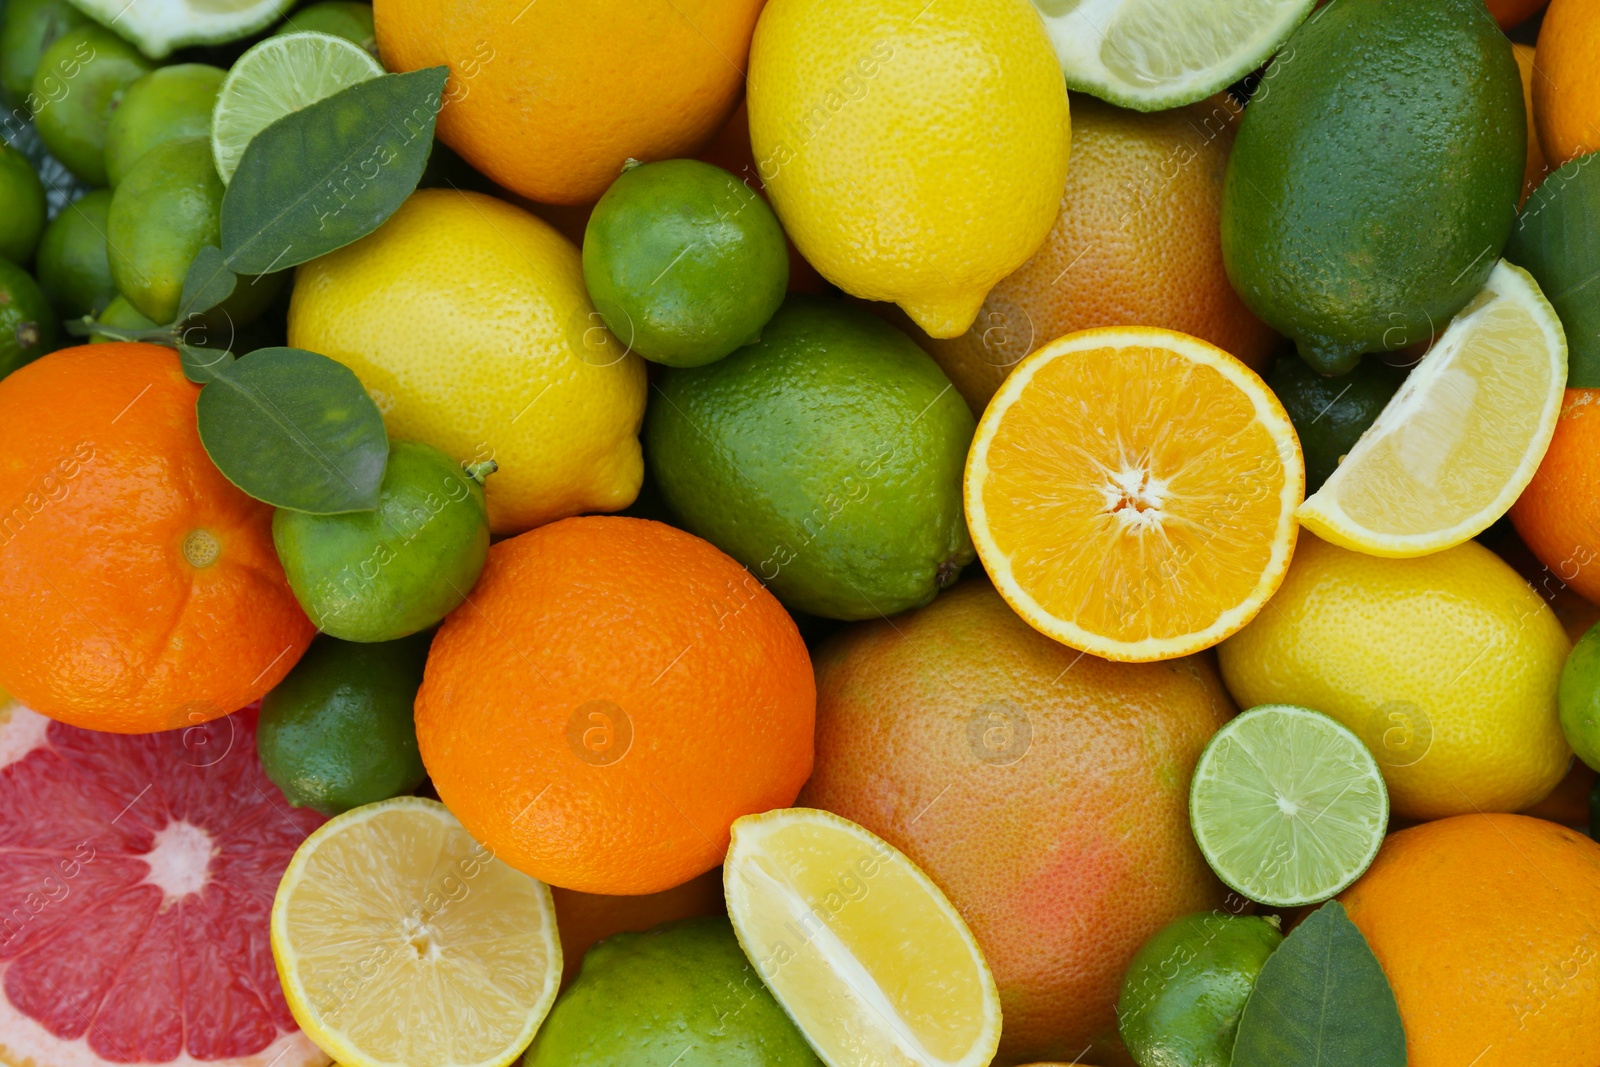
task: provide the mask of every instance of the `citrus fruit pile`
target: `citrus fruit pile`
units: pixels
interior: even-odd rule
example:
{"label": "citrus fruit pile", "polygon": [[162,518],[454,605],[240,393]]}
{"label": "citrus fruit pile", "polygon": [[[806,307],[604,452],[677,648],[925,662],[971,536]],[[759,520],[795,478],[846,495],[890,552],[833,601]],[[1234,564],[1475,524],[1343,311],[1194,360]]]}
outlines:
{"label": "citrus fruit pile", "polygon": [[1596,1067],[1600,1052],[1600,1],[1547,0],[0,0],[0,1067],[1066,1067]]}

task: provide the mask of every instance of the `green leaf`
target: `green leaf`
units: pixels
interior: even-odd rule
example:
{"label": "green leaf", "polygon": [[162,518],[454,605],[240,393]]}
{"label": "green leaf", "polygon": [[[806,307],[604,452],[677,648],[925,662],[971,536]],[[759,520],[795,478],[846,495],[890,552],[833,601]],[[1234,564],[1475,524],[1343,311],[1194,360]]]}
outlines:
{"label": "green leaf", "polygon": [[184,281],[176,323],[184,323],[192,316],[214,309],[232,295],[238,278],[227,266],[220,249],[209,244],[201,248],[190,265]]}
{"label": "green leaf", "polygon": [[1232,1067],[1325,1067],[1360,1064],[1364,1067],[1404,1067],[1407,1061],[1405,1035],[1393,992],[1366,940],[1337,901],[1329,901],[1298,925],[1267,960],[1242,1013],[1233,1052]]}
{"label": "green leaf", "polygon": [[226,373],[236,359],[229,352],[198,347],[187,344],[179,343],[178,348],[182,368],[186,377],[193,382],[205,384]]}
{"label": "green leaf", "polygon": [[435,121],[449,68],[440,66],[407,73],[386,75],[354,85],[272,123],[250,142],[227,189],[221,208],[222,250],[229,268],[239,274],[260,274],[287,268],[340,248],[377,229],[415,189],[432,149]]}
{"label": "green leaf", "polygon": [[261,349],[231,364],[202,389],[196,406],[200,439],[214,463],[230,481],[251,496],[277,506],[321,515],[375,509],[389,447],[380,413],[353,372],[325,356],[294,348]]}
{"label": "green leaf", "polygon": [[1596,153],[1578,157],[1547,176],[1525,203],[1503,255],[1532,274],[1563,324],[1569,347],[1568,387],[1600,388],[1600,224],[1600,167]]}

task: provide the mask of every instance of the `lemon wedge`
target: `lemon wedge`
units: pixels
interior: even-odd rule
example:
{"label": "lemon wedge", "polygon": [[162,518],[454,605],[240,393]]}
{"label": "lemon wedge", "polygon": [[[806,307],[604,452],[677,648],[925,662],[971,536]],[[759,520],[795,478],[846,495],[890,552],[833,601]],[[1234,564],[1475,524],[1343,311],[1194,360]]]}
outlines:
{"label": "lemon wedge", "polygon": [[271,945],[288,1006],[302,1030],[343,1067],[502,1067],[520,1056],[553,1004],[563,967],[550,888],[506,865],[471,837],[441,803],[422,798],[401,797],[356,808],[325,823],[301,844],[279,884],[271,915]]}
{"label": "lemon wedge", "polygon": [[728,910],[738,939],[771,991],[828,1067],[982,1067],[994,1057],[1000,1034],[1002,1013],[991,973],[967,925],[937,886],[902,853],[857,824],[823,811],[793,807],[735,820],[723,873]]}
{"label": "lemon wedge", "polygon": [[1455,318],[1321,488],[1298,508],[1296,518],[1319,537],[1353,550],[1384,557],[1411,557],[1437,552],[1471,539],[1505,513],[1532,479],[1552,438],[1565,390],[1568,348],[1562,325],[1530,274],[1502,260],[1492,271],[1482,292]]}

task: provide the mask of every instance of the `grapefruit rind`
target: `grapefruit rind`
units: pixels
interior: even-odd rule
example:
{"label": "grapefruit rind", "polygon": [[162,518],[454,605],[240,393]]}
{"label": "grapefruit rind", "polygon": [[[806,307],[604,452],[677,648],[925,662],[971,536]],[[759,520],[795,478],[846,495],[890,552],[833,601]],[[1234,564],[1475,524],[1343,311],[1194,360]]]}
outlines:
{"label": "grapefruit rind", "polygon": [[[444,805],[424,797],[403,796],[356,808],[330,820],[306,839],[285,871],[272,907],[271,946],[287,1002],[299,1026],[343,1067],[400,1067],[418,1062],[464,1067],[506,1067],[523,1053],[554,1003],[563,967],[550,887],[511,868],[470,837]],[[410,1044],[390,1059],[372,1051],[375,1041]],[[475,1056],[460,1047],[470,1040],[493,1046]],[[387,990],[406,998],[403,1011],[382,998]],[[312,989],[335,998],[332,1004],[316,1005]],[[417,1041],[444,1042],[447,1056],[436,1047],[418,1049]],[[364,1048],[351,1033],[355,1029],[371,1038]],[[397,1016],[407,1020],[403,1029],[388,1025]],[[448,1005],[440,999],[447,988],[453,999]],[[439,991],[439,998],[424,1002],[429,991]],[[388,988],[377,980],[387,970]],[[336,872],[338,881],[318,881]]]}
{"label": "grapefruit rind", "polygon": [[948,898],[910,859],[866,829],[830,812],[791,807],[742,817],[734,822],[723,875],[728,912],[738,940],[769,989],[827,1067],[851,1067],[864,1062],[918,1063],[931,1067],[984,1067],[999,1048],[1001,1010],[996,986],[976,940]]}
{"label": "grapefruit rind", "polygon": [[[1562,324],[1529,273],[1503,260],[1492,271],[1481,295],[1458,314],[1329,478],[1297,511],[1297,518],[1317,536],[1347,549],[1381,557],[1406,558],[1442,551],[1475,537],[1506,512],[1531,482],[1553,438],[1565,393],[1568,347]],[[1460,480],[1465,467],[1449,441],[1464,442],[1474,431],[1500,438],[1517,462],[1509,469],[1485,471],[1477,481],[1495,488],[1476,506],[1449,508],[1425,529],[1407,532],[1377,530],[1348,511],[1340,499],[1349,493],[1353,509],[1364,498],[1368,512],[1380,507],[1386,519],[1411,511],[1398,505],[1438,495],[1438,480]],[[1501,345],[1479,355],[1479,368],[1489,372],[1474,378],[1465,368],[1492,317],[1513,317],[1524,314],[1524,333],[1541,337],[1543,346]],[[1518,361],[1524,361],[1528,388],[1523,396],[1485,395],[1484,382],[1490,373],[1503,379],[1515,372]]]}
{"label": "grapefruit rind", "polygon": [[[1288,570],[1298,530],[1294,509],[1302,502],[1305,484],[1303,454],[1291,421],[1275,395],[1254,371],[1230,354],[1196,337],[1169,330],[1147,327],[1105,327],[1075,332],[1042,347],[1021,361],[993,397],[979,422],[969,454],[964,479],[964,501],[969,529],[980,560],[998,592],[1024,620],[1041,633],[1071,647],[1112,661],[1143,662],[1176,658],[1214,646],[1249,623],[1278,588]],[[984,491],[990,468],[990,447],[1007,412],[1044,366],[1058,358],[1090,350],[1121,347],[1162,349],[1215,370],[1249,399],[1256,419],[1272,437],[1283,476],[1270,556],[1251,593],[1237,603],[1222,607],[1211,624],[1187,634],[1125,641],[1090,631],[1049,611],[1015,578],[1009,557],[991,532]]]}

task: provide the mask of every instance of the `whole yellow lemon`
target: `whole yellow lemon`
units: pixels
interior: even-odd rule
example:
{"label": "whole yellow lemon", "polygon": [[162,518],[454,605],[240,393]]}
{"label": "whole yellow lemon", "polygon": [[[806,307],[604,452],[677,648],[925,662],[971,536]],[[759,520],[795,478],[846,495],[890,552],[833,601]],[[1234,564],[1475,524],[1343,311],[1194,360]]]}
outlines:
{"label": "whole yellow lemon", "polygon": [[757,169],[784,227],[803,256],[827,279],[858,298],[897,302],[929,336],[954,337],[969,329],[989,289],[1028,259],[1047,237],[1058,211],[1070,147],[1068,99],[1060,65],[1036,9],[1026,0],[768,0],[752,41],[748,83],[750,132]]}
{"label": "whole yellow lemon", "polygon": [[1302,530],[1291,567],[1279,590],[1255,619],[1218,648],[1224,681],[1241,708],[1282,702],[1312,708],[1338,719],[1365,740],[1383,771],[1394,813],[1410,819],[1430,819],[1473,812],[1519,811],[1545,797],[1563,777],[1573,756],[1560,727],[1555,694],[1570,643],[1554,613],[1509,565],[1475,541],[1417,558],[1381,558],[1336,547]]}
{"label": "whole yellow lemon", "polygon": [[298,267],[289,314],[289,345],[321,353],[352,368],[377,403],[392,436],[427,442],[465,463],[494,459],[499,469],[484,484],[491,527],[495,533],[514,533],[581,512],[618,510],[632,503],[642,482],[642,456],[637,438],[647,391],[644,363],[607,333],[584,288],[579,250],[548,224],[517,207],[485,195],[449,190],[419,190],[372,235]]}

